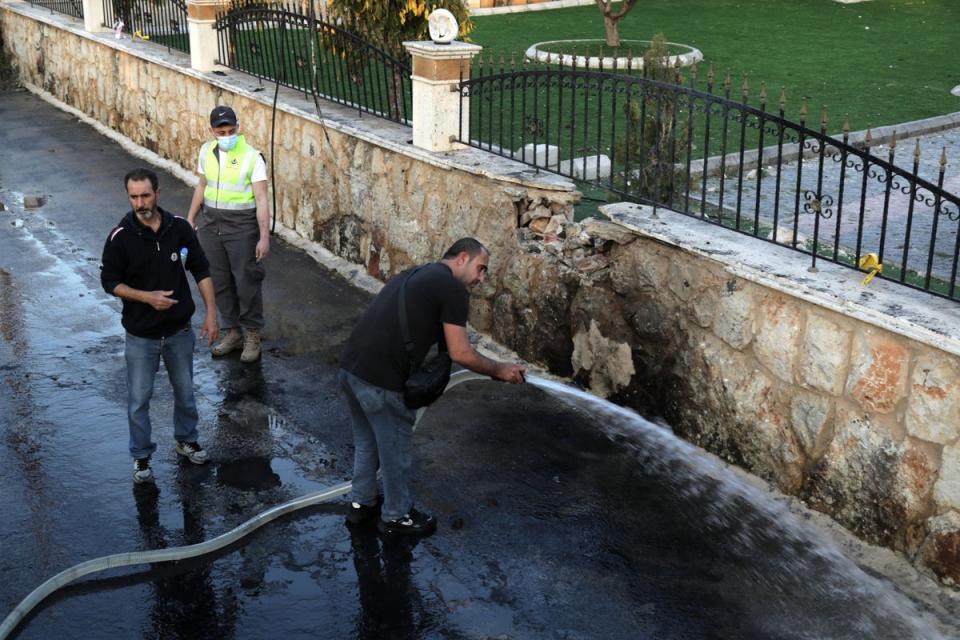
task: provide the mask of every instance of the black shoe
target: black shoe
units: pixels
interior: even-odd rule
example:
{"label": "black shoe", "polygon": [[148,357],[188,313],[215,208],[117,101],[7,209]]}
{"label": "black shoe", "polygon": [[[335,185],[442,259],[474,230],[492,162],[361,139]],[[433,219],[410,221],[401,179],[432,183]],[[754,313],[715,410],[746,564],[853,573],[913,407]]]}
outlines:
{"label": "black shoe", "polygon": [[378,495],[376,502],[373,506],[363,505],[356,502],[351,502],[346,518],[347,525],[359,525],[379,517],[384,498]]}
{"label": "black shoe", "polygon": [[411,508],[408,514],[396,520],[380,520],[378,524],[378,530],[385,535],[399,535],[428,536],[435,532],[436,528],[436,519],[430,515]]}

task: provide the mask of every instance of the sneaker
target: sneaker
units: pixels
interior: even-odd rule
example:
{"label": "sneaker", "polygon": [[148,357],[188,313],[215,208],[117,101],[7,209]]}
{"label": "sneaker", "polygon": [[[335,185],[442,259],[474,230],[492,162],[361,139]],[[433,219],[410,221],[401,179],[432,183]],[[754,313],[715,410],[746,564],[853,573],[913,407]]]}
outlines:
{"label": "sneaker", "polygon": [[225,331],[223,336],[211,349],[212,356],[217,357],[221,357],[230,353],[240,348],[243,344],[243,336],[239,330],[233,328]]}
{"label": "sneaker", "polygon": [[243,334],[243,348],[240,359],[244,363],[251,363],[256,361],[260,358],[261,352],[261,338],[259,329],[246,329]]}
{"label": "sneaker", "polygon": [[346,518],[347,525],[356,525],[365,523],[379,516],[384,499],[383,496],[378,496],[375,504],[371,506],[361,504],[357,502],[351,502]]}
{"label": "sneaker", "polygon": [[150,464],[150,456],[134,460],[133,481],[138,484],[153,482],[154,478]]}
{"label": "sneaker", "polygon": [[208,462],[208,455],[197,442],[178,442],[175,449],[176,453],[185,457],[191,462],[195,464],[203,464]]}
{"label": "sneaker", "polygon": [[430,515],[411,508],[408,514],[396,520],[381,520],[378,524],[378,530],[385,535],[397,535],[428,536],[435,532],[436,528],[436,519]]}

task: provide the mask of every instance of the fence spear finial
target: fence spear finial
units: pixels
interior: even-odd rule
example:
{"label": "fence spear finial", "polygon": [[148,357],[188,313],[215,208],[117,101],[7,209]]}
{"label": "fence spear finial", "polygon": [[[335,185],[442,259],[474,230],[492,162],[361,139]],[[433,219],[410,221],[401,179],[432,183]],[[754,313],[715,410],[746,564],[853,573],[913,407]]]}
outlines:
{"label": "fence spear finial", "polygon": [[800,112],[800,122],[803,123],[805,122],[807,114],[807,106],[806,102],[807,100],[806,96],[803,96]]}
{"label": "fence spear finial", "polygon": [[843,125],[843,131],[845,142],[849,136],[850,130],[849,113],[845,113]]}
{"label": "fence spear finial", "polygon": [[727,70],[723,83],[725,91],[729,92],[732,83],[732,79],[731,74],[729,70]]}
{"label": "fence spear finial", "polygon": [[896,149],[897,144],[897,140],[896,131],[894,128],[892,135],[890,144],[890,148],[891,152],[895,149]]}
{"label": "fence spear finial", "polygon": [[765,82],[761,80],[760,86],[760,90],[759,99],[761,105],[765,105],[767,100],[767,92]]}
{"label": "fence spear finial", "polygon": [[918,138],[917,137],[914,152],[914,158],[915,162],[919,162],[921,153],[920,146],[920,139]]}
{"label": "fence spear finial", "polygon": [[712,93],[712,91],[714,80],[714,69],[712,63],[708,66],[707,83],[708,91]]}
{"label": "fence spear finial", "polygon": [[744,73],[743,79],[742,88],[742,94],[744,102],[746,102],[748,98],[749,94],[749,88],[748,75]]}
{"label": "fence spear finial", "polygon": [[822,109],[820,125],[821,125],[821,131],[822,133],[826,131],[828,120],[827,108],[826,105],[823,105]]}
{"label": "fence spear finial", "polygon": [[945,171],[947,163],[946,149],[945,145],[942,149],[940,160],[940,172],[942,173]]}
{"label": "fence spear finial", "polygon": [[786,100],[785,89],[782,85],[779,100],[779,109],[781,114],[785,113],[786,107]]}
{"label": "fence spear finial", "polygon": [[872,144],[872,128],[868,127],[864,140],[865,147],[869,149]]}

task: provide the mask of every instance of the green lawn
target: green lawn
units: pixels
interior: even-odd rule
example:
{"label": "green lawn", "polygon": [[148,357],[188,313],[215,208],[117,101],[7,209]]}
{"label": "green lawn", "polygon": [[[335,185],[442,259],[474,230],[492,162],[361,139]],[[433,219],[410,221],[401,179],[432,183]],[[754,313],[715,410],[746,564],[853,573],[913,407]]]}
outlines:
{"label": "green lawn", "polygon": [[[797,120],[801,96],[809,97],[810,119],[818,123],[821,106],[826,106],[830,115],[830,131],[839,130],[845,113],[849,113],[852,130],[891,124],[960,111],[960,98],[950,95],[950,89],[960,83],[960,32],[960,0],[874,0],[860,4],[843,5],[830,0],[643,0],[621,23],[620,33],[623,38],[647,40],[660,31],[670,40],[691,45],[703,51],[706,60],[700,69],[701,82],[706,74],[706,64],[713,64],[718,77],[729,69],[734,76],[735,96],[745,73],[749,76],[755,102],[761,79],[767,83],[770,109],[774,111],[780,87],[787,89],[787,118]],[[602,19],[595,6],[472,18],[476,27],[470,40],[485,47],[483,56],[518,56],[536,41],[603,37]]]}

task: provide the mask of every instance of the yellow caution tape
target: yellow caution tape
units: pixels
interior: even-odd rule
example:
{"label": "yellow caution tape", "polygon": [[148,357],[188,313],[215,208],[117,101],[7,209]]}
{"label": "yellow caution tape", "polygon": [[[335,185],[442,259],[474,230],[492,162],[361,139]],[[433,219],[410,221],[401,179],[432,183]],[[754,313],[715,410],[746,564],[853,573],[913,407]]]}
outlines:
{"label": "yellow caution tape", "polygon": [[150,39],[149,35],[147,35],[143,34],[139,29],[134,32],[133,37],[135,38],[139,38],[143,40],[148,40]]}
{"label": "yellow caution tape", "polygon": [[877,254],[869,253],[860,258],[858,265],[860,268],[868,271],[868,273],[862,281],[862,286],[867,285],[878,273],[882,273],[883,266],[879,261]]}

